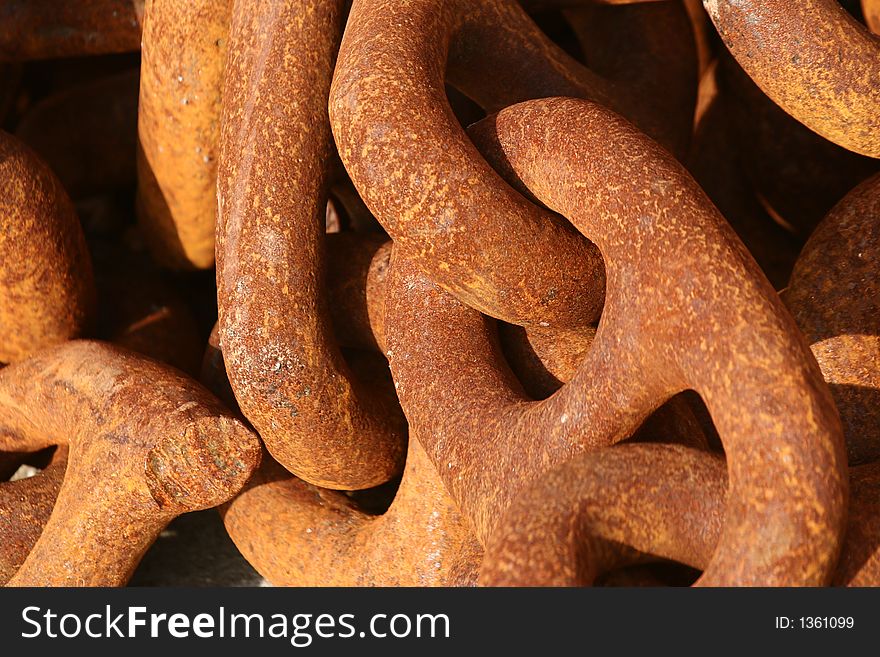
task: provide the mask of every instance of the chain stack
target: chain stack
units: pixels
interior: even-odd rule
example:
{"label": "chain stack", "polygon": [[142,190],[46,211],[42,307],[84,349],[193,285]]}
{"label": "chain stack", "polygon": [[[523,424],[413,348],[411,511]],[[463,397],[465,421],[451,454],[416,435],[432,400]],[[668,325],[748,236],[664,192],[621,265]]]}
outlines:
{"label": "chain stack", "polygon": [[0,0],[0,582],[15,586],[117,586],[126,585],[146,551],[174,517],[216,506],[229,536],[250,564],[273,584],[381,586],[776,585],[880,585],[880,106],[880,2],[863,1],[597,0],[66,0],[54,3]]}

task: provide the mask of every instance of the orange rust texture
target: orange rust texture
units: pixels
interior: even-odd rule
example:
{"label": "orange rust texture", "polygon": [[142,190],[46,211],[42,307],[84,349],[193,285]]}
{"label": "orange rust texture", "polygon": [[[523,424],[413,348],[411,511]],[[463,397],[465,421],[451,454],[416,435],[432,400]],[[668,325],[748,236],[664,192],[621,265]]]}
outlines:
{"label": "orange rust texture", "polygon": [[861,0],[862,11],[868,28],[875,34],[880,35],[880,2],[877,0]]}
{"label": "orange rust texture", "polygon": [[0,552],[0,585],[5,585],[17,572],[38,540],[52,512],[65,475],[68,450],[66,446],[58,446],[49,465],[32,477],[10,482],[0,481],[0,543],[4,547]]}
{"label": "orange rust texture", "polygon": [[[674,445],[624,445],[586,454],[566,462],[523,493],[508,511],[497,532],[493,536],[481,568],[480,583],[485,586],[581,586],[593,584],[598,576],[623,565],[661,559],[675,560],[701,570],[708,568],[722,532],[728,478],[721,458]],[[880,586],[880,497],[880,463],[856,467],[850,471],[851,498],[845,541],[831,583],[836,586]],[[696,585],[706,584],[704,577]]]}
{"label": "orange rust texture", "polygon": [[839,409],[846,437],[850,465],[880,461],[880,322],[880,267],[876,256],[880,245],[880,174],[855,188],[834,208],[811,236],[797,262],[788,288],[783,297],[810,345]]}
{"label": "orange rust texture", "polygon": [[[321,488],[296,478],[271,458],[264,457],[262,466],[240,495],[223,507],[221,512],[228,534],[253,567],[275,585],[296,586],[321,585],[358,586],[473,586],[483,551],[471,529],[456,507],[418,441],[411,439],[402,480],[388,509],[379,515],[365,511],[352,494]],[[215,329],[206,353],[201,377],[206,386],[232,406],[236,405],[228,383]],[[381,381],[376,371],[379,362],[373,361],[358,369],[358,375]],[[387,485],[365,494],[382,498],[388,496]],[[390,380],[381,386],[382,394],[394,397]],[[362,310],[354,317],[366,317]],[[362,268],[357,268],[361,275],[368,273]],[[366,284],[359,275],[354,279]]]}
{"label": "orange rust texture", "polygon": [[[581,364],[588,354],[596,333],[595,326],[568,331],[554,331],[546,329],[526,329],[515,325],[499,324],[498,329],[499,342],[506,361],[516,376],[528,396],[536,400],[546,399],[575,377]],[[698,448],[708,449],[708,439],[691,407],[690,401],[682,395],[676,395],[650,415],[631,438],[638,441],[671,440]]]}
{"label": "orange rust texture", "polygon": [[[604,273],[599,252],[558,217],[534,206],[504,183],[476,151],[454,117],[443,87],[447,66],[449,80],[490,112],[520,100],[549,95],[583,96],[620,106],[647,130],[665,126],[652,104],[612,95],[613,82],[581,66],[549,41],[516,3],[498,0],[474,4],[455,0],[355,1],[342,43],[330,98],[331,122],[341,158],[365,202],[400,248],[418,260],[433,279],[466,303],[494,317],[520,324],[572,327],[595,321],[602,304]],[[693,111],[693,84],[687,98],[679,99],[676,116]],[[393,120],[401,111],[414,119],[406,123]]]}
{"label": "orange rust texture", "polygon": [[5,0],[0,6],[0,60],[30,60],[137,51],[140,47],[144,0]]}
{"label": "orange rust texture", "polygon": [[417,440],[411,440],[402,481],[390,508],[379,516],[370,515],[358,510],[343,493],[319,488],[291,476],[277,463],[267,462],[241,495],[224,507],[223,514],[227,531],[250,563],[273,584],[291,586],[474,586],[483,551],[440,480],[435,469]]}
{"label": "orange rust texture", "polygon": [[34,153],[11,135],[0,131],[0,363],[19,360],[41,349],[81,335],[90,327],[94,315],[95,293],[90,260],[83,235],[70,200],[56,177]]}
{"label": "orange rust texture", "polygon": [[210,268],[214,260],[214,232],[216,212],[216,170],[219,144],[222,76],[228,40],[229,0],[148,0],[145,9],[138,121],[139,146],[137,154],[138,191],[137,208],[139,221],[158,261],[172,268]]}
{"label": "orange rust texture", "polygon": [[52,512],[39,538],[9,583],[14,586],[116,586],[125,584],[144,552],[168,522],[181,513],[216,506],[230,499],[243,487],[260,462],[259,439],[197,383],[166,366],[106,344],[74,341],[0,370],[0,451],[35,451],[56,444],[69,446],[68,466]]}
{"label": "orange rust texture", "polygon": [[[568,462],[537,483],[512,506],[493,538],[482,568],[481,582],[486,585],[589,585],[603,571],[621,559],[618,543],[658,558],[672,559],[703,570],[709,566],[723,529],[727,475],[720,459],[677,447],[627,446],[589,454]],[[880,348],[876,260],[870,257],[880,242],[880,179],[879,175],[857,187],[831,211],[808,242],[797,263],[784,298],[811,344],[841,415],[851,463],[868,463],[850,469],[851,495],[845,541],[832,581],[835,585],[872,586],[880,585],[880,497],[880,422],[877,417],[877,391],[880,386]]]}
{"label": "orange rust texture", "polygon": [[[677,561],[697,585],[880,585],[880,294],[875,256],[880,234],[880,41],[830,0],[677,0],[631,3],[625,0],[85,0],[79,3],[11,0],[0,5],[0,120],[17,134],[0,136],[0,585],[123,585],[165,525],[183,512],[219,507],[226,530],[245,558],[273,584],[371,586],[572,585],[657,582],[657,561]],[[136,188],[137,229],[124,232],[124,211],[96,219],[90,203],[113,205]],[[24,60],[134,51],[144,43],[140,75],[128,56],[20,64]],[[212,268],[216,258],[218,320],[204,350],[204,335],[213,320],[212,273],[162,271]],[[861,0],[868,28],[877,31],[879,2]],[[45,468],[30,479],[6,481],[21,464]],[[89,237],[88,250],[70,198],[77,202]],[[116,344],[75,340],[87,334]]]}
{"label": "orange rust texture", "polygon": [[[218,181],[219,216],[217,252],[220,341],[230,382],[242,411],[258,432],[272,456],[297,476],[319,486],[341,489],[364,489],[384,483],[400,471],[404,458],[406,426],[398,409],[354,376],[339,350],[326,304],[324,241],[330,143],[326,106],[336,50],[342,27],[342,2],[292,0],[285,2],[239,2],[234,6],[224,96],[221,168]],[[290,162],[297,162],[295,176],[288,168]]]}
{"label": "orange rust texture", "polygon": [[520,4],[528,10],[568,8],[581,7],[588,3],[600,5],[619,5],[642,4],[666,0],[520,0]]}
{"label": "orange rust texture", "polygon": [[[620,556],[608,541],[660,558],[673,559],[703,570],[711,563],[724,520],[723,507],[727,476],[721,460],[677,447],[628,446],[586,455],[568,462],[540,481],[510,507],[500,528],[493,536],[480,578],[485,585],[587,585],[612,564],[606,555]],[[811,344],[841,415],[851,463],[868,463],[850,469],[851,493],[845,541],[832,581],[835,585],[880,586],[880,508],[878,504],[880,485],[880,422],[877,417],[877,391],[880,386],[880,359],[876,260],[870,257],[880,242],[880,179],[879,175],[852,190],[825,218],[803,250],[784,298]]]}
{"label": "orange rust texture", "polygon": [[722,539],[703,581],[714,584],[827,584],[840,546],[846,506],[845,456],[840,420],[817,365],[789,315],[738,239],[681,166],[634,128],[598,105],[570,99],[552,99],[516,105],[477,125],[471,133],[497,167],[508,170],[550,208],[560,212],[600,246],[607,262],[609,281],[605,308],[591,351],[570,383],[544,402],[530,402],[498,358],[498,347],[484,319],[431,284],[394,251],[387,309],[388,353],[402,407],[454,498],[484,541],[522,487],[574,454],[625,439],[662,400],[691,387],[705,399],[729,458],[731,490]]}
{"label": "orange rust texture", "polygon": [[716,456],[674,445],[623,445],[583,454],[545,475],[513,502],[497,532],[493,536],[481,569],[480,584],[491,586],[589,586],[601,574],[633,554],[621,554],[620,544],[657,558],[664,558],[705,569],[709,566],[724,525],[727,479],[724,461]]}
{"label": "orange rust texture", "polygon": [[592,72],[611,82],[621,99],[616,101],[614,108],[679,157],[685,153],[691,136],[699,62],[694,33],[695,27],[683,2],[664,2],[633,3],[625,6],[584,3],[579,7],[566,10],[564,14],[576,35],[586,62]]}
{"label": "orange rust texture", "polygon": [[[349,497],[292,478],[274,461],[266,460],[259,474],[249,483],[246,492],[228,504],[223,513],[228,532],[250,563],[273,584],[284,585],[471,585],[481,552],[475,534],[461,518],[417,440],[411,439],[403,480],[389,510],[379,517],[365,515]],[[591,343],[594,329],[576,330],[563,340],[552,340],[549,333],[512,328],[506,339],[509,359],[528,386],[547,385],[537,370],[550,371],[563,380],[570,378]],[[377,296],[385,293],[384,256],[368,240],[354,248],[363,235],[337,235],[330,241],[329,297],[337,298],[353,289],[374,290]],[[225,368],[215,334],[205,356],[202,379],[217,395],[234,405],[225,377]],[[333,319],[337,327],[347,323],[343,335],[368,335],[370,328],[367,307],[375,305],[362,294],[350,296],[346,304],[348,311]],[[660,425],[670,431],[670,422]],[[378,258],[383,267],[374,266]],[[377,380],[374,372],[368,379]]]}
{"label": "orange rust texture", "polygon": [[748,74],[774,102],[815,132],[847,149],[872,157],[880,157],[880,43],[835,0],[703,0],[703,4],[726,46]]}
{"label": "orange rust texture", "polygon": [[384,339],[385,285],[392,244],[384,234],[340,233],[327,236],[327,256],[326,290],[334,334],[342,346],[383,352]]}

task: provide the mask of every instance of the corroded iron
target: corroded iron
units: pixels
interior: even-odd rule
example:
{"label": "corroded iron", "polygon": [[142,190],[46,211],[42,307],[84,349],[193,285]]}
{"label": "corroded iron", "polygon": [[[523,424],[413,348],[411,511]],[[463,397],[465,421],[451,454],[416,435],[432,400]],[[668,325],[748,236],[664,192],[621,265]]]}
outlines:
{"label": "corroded iron", "polygon": [[[714,584],[827,583],[842,539],[846,500],[845,457],[839,417],[820,372],[792,318],[734,234],[680,164],[631,126],[598,105],[567,98],[519,104],[476,126],[472,134],[496,166],[505,168],[548,206],[568,217],[603,250],[609,275],[606,303],[596,337],[575,378],[547,401],[531,403],[498,357],[498,346],[484,319],[425,279],[414,266],[394,252],[386,318],[388,353],[402,407],[454,498],[485,541],[519,491],[549,468],[584,450],[611,444],[629,436],[659,403],[685,389],[695,389],[705,401],[727,452],[732,483],[723,537],[705,581]],[[782,496],[786,504],[753,508],[749,500]],[[749,559],[756,544],[763,545],[761,554]],[[745,409],[761,407],[764,413],[748,414]]]}
{"label": "corroded iron", "polygon": [[134,51],[140,48],[144,0],[4,0],[0,5],[0,60],[27,60],[102,54]]}
{"label": "corroded iron", "polygon": [[[299,477],[319,486],[342,489],[368,488],[385,482],[401,470],[404,455],[405,427],[402,416],[352,374],[334,338],[324,292],[324,236],[330,142],[326,106],[336,50],[342,27],[342,2],[292,0],[288,2],[239,2],[234,5],[226,77],[221,158],[218,186],[219,216],[217,252],[220,341],[230,382],[242,411],[258,432],[272,456]],[[303,43],[314,44],[307,58],[299,54]],[[285,168],[296,161],[298,175],[291,177]],[[297,104],[286,101],[292,95],[300,95]]]}
{"label": "corroded iron", "polygon": [[35,451],[56,444],[69,446],[68,466],[49,519],[23,564],[9,581],[9,585],[124,585],[143,553],[169,521],[181,513],[215,506],[230,499],[242,488],[260,462],[258,439],[201,386],[170,368],[112,346],[89,342],[70,342],[0,370],[0,450]]}
{"label": "corroded iron", "polygon": [[0,553],[0,585],[4,585],[15,575],[27,558],[40,536],[51,514],[62,485],[67,465],[68,448],[60,445],[55,451],[49,465],[33,476],[15,481],[0,480],[0,544],[4,545]]}
{"label": "corroded iron", "polygon": [[857,187],[833,208],[808,241],[795,266],[790,283],[783,297],[810,345],[839,409],[845,433],[850,465],[880,461],[880,404],[878,398],[880,387],[880,268],[876,257],[880,244],[880,174]]}
{"label": "corroded iron", "polygon": [[318,488],[290,475],[277,463],[267,461],[242,494],[223,508],[224,523],[233,540],[252,565],[273,584],[291,586],[474,586],[483,551],[467,522],[462,518],[418,440],[411,440],[401,483],[388,510],[379,515],[367,514],[342,492]]}
{"label": "corroded iron", "polygon": [[709,570],[724,524],[728,477],[723,459],[675,445],[624,445],[580,455],[545,475],[514,501],[492,539],[481,569],[480,580],[484,586],[580,586],[592,584],[599,575],[644,553]]}
{"label": "corroded iron", "polygon": [[652,106],[652,117],[643,119],[623,100],[615,108],[679,157],[685,154],[690,140],[699,65],[693,26],[684,2],[662,1],[619,4],[585,3],[565,11],[564,15],[577,37],[584,59],[592,72],[612,82],[615,89],[622,89]]}
{"label": "corroded iron", "polygon": [[[709,566],[721,532],[728,475],[721,459],[678,447],[626,446],[575,458],[544,478],[512,505],[489,548],[480,579],[486,585],[582,585],[591,583],[600,573],[634,556],[619,549],[619,543],[638,553],[678,561],[702,570]],[[848,194],[821,223],[802,252],[784,298],[811,344],[841,415],[851,463],[867,462],[850,470],[851,494],[845,541],[832,581],[835,585],[880,586],[880,524],[878,506],[880,428],[876,401],[880,372],[880,338],[876,264],[869,254],[876,250],[880,236],[880,177],[874,177]],[[863,293],[851,294],[858,287]]]}
{"label": "corroded iron", "polygon": [[880,157],[880,43],[835,0],[802,0],[798,3],[782,0],[702,0],[723,41],[746,72],[771,99],[806,126],[828,139],[850,150],[872,157]]}
{"label": "corroded iron", "polygon": [[138,121],[138,218],[156,257],[162,263],[175,268],[210,268],[214,260],[214,229],[216,213],[216,172],[220,131],[221,83],[226,53],[230,0],[147,0],[145,7]]}
{"label": "corroded iron", "polygon": [[861,0],[862,9],[865,21],[869,29],[875,34],[880,34],[880,3],[876,0]]}
{"label": "corroded iron", "polygon": [[[647,130],[659,124],[651,104],[614,95],[611,82],[578,65],[545,37],[515,3],[498,0],[478,4],[435,0],[354,2],[339,55],[330,98],[330,117],[341,158],[368,206],[393,238],[397,247],[420,259],[431,277],[466,303],[497,318],[519,324],[577,326],[595,320],[601,307],[605,276],[597,250],[552,213],[539,209],[506,185],[476,151],[454,118],[444,90],[444,76],[490,112],[520,100],[549,95],[585,96],[619,107]],[[401,112],[413,119],[404,124],[391,120]]]}
{"label": "corroded iron", "polygon": [[57,178],[32,151],[11,135],[0,131],[0,364],[19,360],[41,349],[82,335],[94,320],[95,292],[90,260],[83,235],[72,204]]}
{"label": "corroded iron", "polygon": [[[252,565],[273,584],[289,586],[329,585],[350,586],[454,586],[475,584],[483,550],[447,492],[418,440],[410,440],[402,480],[391,488],[387,484],[379,490],[353,494],[382,499],[393,496],[387,509],[369,510],[352,494],[318,487],[296,478],[271,458],[265,457],[262,465],[241,494],[222,508],[224,523],[231,538]],[[234,404],[215,330],[205,354],[201,379],[219,398]],[[382,358],[356,362],[358,376],[382,381],[377,374]],[[377,392],[393,400],[394,394],[390,379]]]}
{"label": "corroded iron", "polygon": [[0,1],[0,141],[0,583],[14,585],[123,585],[167,523],[182,513],[215,507],[239,552],[272,584],[389,586],[554,585],[880,585],[880,298],[875,254],[880,238],[880,53],[876,2],[749,0],[229,0]]}
{"label": "corroded iron", "polygon": [[832,583],[833,585],[862,586],[880,587],[880,503],[880,463],[875,462],[852,468],[850,472],[850,482],[851,499],[846,539]]}
{"label": "corroded iron", "polygon": [[[480,583],[485,586],[583,586],[593,584],[600,575],[624,565],[662,559],[675,561],[702,570],[709,569],[723,530],[728,481],[723,460],[709,454],[674,445],[624,445],[578,456],[546,475],[512,504],[487,550],[480,572]],[[876,463],[853,468],[850,472],[851,501],[845,539],[838,564],[829,583],[837,586],[880,586],[880,527],[878,497],[880,490],[880,468]],[[696,585],[706,584],[704,577]]]}

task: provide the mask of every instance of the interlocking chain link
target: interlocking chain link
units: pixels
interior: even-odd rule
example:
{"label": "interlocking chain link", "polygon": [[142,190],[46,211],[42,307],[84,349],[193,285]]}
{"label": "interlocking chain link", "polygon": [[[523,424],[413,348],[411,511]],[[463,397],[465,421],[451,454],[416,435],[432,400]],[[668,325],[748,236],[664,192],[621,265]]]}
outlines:
{"label": "interlocking chain link", "polygon": [[880,237],[880,3],[800,2],[533,0],[160,0],[5,3],[0,41],[0,582],[12,585],[125,585],[162,529],[183,513],[217,507],[226,531],[247,561],[273,584],[382,586],[569,585],[654,582],[654,564],[670,559],[700,572],[681,582],[702,585],[880,585],[880,414],[880,296],[875,255]]}

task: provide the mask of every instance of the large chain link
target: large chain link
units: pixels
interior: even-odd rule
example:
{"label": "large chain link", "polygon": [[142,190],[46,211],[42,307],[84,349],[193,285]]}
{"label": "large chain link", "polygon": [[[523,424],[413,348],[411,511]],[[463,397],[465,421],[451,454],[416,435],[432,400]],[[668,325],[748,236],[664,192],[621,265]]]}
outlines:
{"label": "large chain link", "polygon": [[[874,585],[879,583],[880,295],[875,255],[880,239],[880,61],[877,1],[842,7],[834,0],[742,2],[551,0],[148,0],[144,3],[66,0],[53,12],[45,3],[7,3],[0,33],[0,126],[0,178],[0,364],[0,495],[0,582],[16,585],[124,585],[167,524],[183,513],[217,507],[229,537],[258,572],[277,585],[576,585],[654,581],[653,564],[671,560],[700,571],[697,585]],[[14,475],[24,463],[39,471],[28,479]]]}

